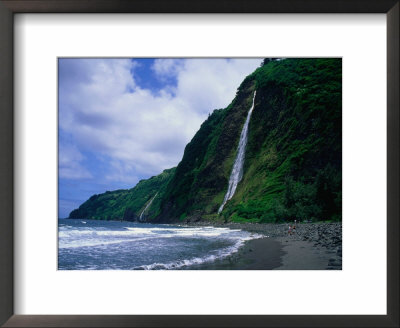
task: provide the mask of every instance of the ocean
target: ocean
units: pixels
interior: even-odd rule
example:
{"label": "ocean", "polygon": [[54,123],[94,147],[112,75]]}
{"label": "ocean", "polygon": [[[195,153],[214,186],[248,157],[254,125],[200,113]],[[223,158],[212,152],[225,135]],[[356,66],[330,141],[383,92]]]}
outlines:
{"label": "ocean", "polygon": [[201,265],[223,259],[239,250],[247,240],[255,239],[262,236],[242,230],[208,226],[192,227],[173,225],[140,223],[120,221],[110,221],[67,219],[59,219],[58,244],[58,270],[155,270],[188,269]]}

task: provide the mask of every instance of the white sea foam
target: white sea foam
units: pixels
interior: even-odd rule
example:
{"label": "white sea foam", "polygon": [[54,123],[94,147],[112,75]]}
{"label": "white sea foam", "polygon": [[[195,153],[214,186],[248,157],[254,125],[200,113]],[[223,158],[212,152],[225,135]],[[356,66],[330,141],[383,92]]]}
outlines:
{"label": "white sea foam", "polygon": [[[114,223],[108,228],[107,223],[93,226],[88,225],[93,223],[88,221],[86,226],[60,226],[59,232],[60,268],[73,269],[87,269],[94,268],[103,270],[128,269],[162,270],[177,269],[193,265],[212,262],[218,259],[222,259],[238,251],[246,240],[259,238],[263,236],[236,229],[232,229],[221,227],[193,227],[138,225],[123,226],[116,227]],[[106,259],[111,255],[111,260],[102,263],[103,253]],[[119,260],[114,263],[112,259],[113,255]],[[67,264],[63,264],[63,259],[69,259]],[[77,263],[71,264],[75,259]],[[81,262],[87,260],[87,264]],[[171,247],[169,252],[167,247]]]}
{"label": "white sea foam", "polygon": [[[83,247],[93,247],[109,245],[130,242],[134,242],[146,240],[150,239],[152,238],[147,238],[142,238],[129,239],[117,240],[108,241],[102,240],[76,240],[70,241],[66,243],[60,242],[59,244],[59,248],[62,249],[76,248]],[[158,237],[152,237],[154,239]]]}
{"label": "white sea foam", "polygon": [[216,260],[220,260],[225,258],[239,251],[240,248],[244,245],[245,241],[255,239],[264,238],[264,236],[257,234],[252,234],[252,235],[241,239],[236,241],[234,245],[224,248],[218,251],[217,254],[207,255],[203,257],[194,257],[194,258],[177,261],[166,263],[155,263],[148,265],[143,265],[135,267],[132,269],[157,270],[166,270],[177,269],[189,266],[196,265],[213,262]]}
{"label": "white sea foam", "polygon": [[196,228],[177,228],[173,229],[157,228],[136,228],[126,227],[125,230],[116,231],[88,229],[84,230],[59,230],[59,238],[81,238],[85,236],[93,237],[102,236],[124,237],[135,236],[144,236],[155,235],[161,238],[174,237],[217,237],[222,235],[226,235],[241,231],[227,228],[212,228],[208,227]]}

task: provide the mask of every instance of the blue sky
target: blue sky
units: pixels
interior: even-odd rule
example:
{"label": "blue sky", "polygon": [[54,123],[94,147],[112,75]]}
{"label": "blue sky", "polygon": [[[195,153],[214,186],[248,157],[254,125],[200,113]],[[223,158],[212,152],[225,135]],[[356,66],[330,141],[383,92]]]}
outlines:
{"label": "blue sky", "polygon": [[234,98],[237,88],[244,78],[259,66],[263,59],[137,59],[121,58],[93,59],[61,58],[59,64],[59,217],[64,218],[92,195],[111,190],[132,188],[139,180],[146,179],[178,164],[182,157],[185,145],[189,142],[199,128],[201,124],[214,109],[226,107]]}

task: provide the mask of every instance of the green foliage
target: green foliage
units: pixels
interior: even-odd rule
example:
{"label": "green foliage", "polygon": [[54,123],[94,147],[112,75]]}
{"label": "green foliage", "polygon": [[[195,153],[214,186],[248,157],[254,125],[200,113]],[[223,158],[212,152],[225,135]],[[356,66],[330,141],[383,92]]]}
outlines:
{"label": "green foliage", "polygon": [[108,191],[102,194],[92,196],[77,209],[71,212],[69,218],[80,218],[104,220],[136,220],[149,201],[157,194],[151,205],[146,211],[147,221],[150,221],[160,213],[160,204],[167,185],[175,171],[175,167],[164,171],[160,174],[149,179],[140,181],[134,188],[127,190]]}
{"label": "green foliage", "polygon": [[199,130],[185,149],[184,155],[181,162],[177,165],[176,173],[167,188],[166,195],[162,202],[162,211],[159,220],[165,222],[171,220],[175,220],[185,213],[190,217],[199,214],[204,215],[216,213],[222,201],[238,143],[241,129],[251,102],[250,96],[253,90],[253,82],[242,82],[241,88],[246,91],[239,92],[233,101],[227,108],[215,110],[201,126]]}
{"label": "green foliage", "polygon": [[209,218],[215,215],[223,199],[232,167],[241,130],[251,103],[253,92],[257,90],[255,106],[250,123],[243,179],[240,183],[233,198],[227,203],[221,215],[222,219],[238,222],[278,222],[295,219],[302,220],[341,220],[341,165],[342,161],[341,92],[341,59],[330,58],[318,59],[285,59],[279,60],[266,58],[257,70],[246,78],[239,87],[235,99],[226,109],[215,111],[203,124],[198,132],[186,148],[182,161],[178,166],[174,177],[169,185],[161,206],[161,221],[175,220],[185,213],[185,218],[200,215],[204,218]]}
{"label": "green foliage", "polygon": [[[185,149],[183,157],[177,168],[165,171],[158,176],[140,182],[133,189],[115,191],[93,196],[76,210],[71,213],[70,217],[106,219],[122,218],[135,219],[152,198],[158,192],[148,211],[148,220],[155,222],[167,222],[202,218],[214,222],[283,222],[289,220],[340,221],[342,208],[342,59],[332,58],[280,59],[266,58],[260,67],[243,80],[237,91],[235,98],[227,108],[215,110],[201,126],[199,130]],[[216,214],[225,194],[236,153],[241,131],[251,104],[254,90],[257,90],[254,109],[250,122],[243,177],[232,199],[228,201],[221,214]]]}

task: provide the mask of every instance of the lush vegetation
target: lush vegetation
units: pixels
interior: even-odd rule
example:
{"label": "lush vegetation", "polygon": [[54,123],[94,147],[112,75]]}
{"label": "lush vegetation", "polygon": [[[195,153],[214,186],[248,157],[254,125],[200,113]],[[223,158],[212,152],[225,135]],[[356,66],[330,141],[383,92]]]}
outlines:
{"label": "lush vegetation", "polygon": [[[94,196],[71,213],[70,217],[106,219],[121,218],[135,220],[154,195],[158,193],[147,214],[147,221],[166,222],[185,220],[218,220],[244,222],[280,222],[293,219],[318,221],[341,220],[342,176],[342,59],[282,59],[284,60],[265,59],[263,65],[245,79],[239,87],[235,98],[227,108],[215,110],[203,124],[186,148],[182,160],[176,169],[167,170],[158,176],[142,181],[133,189],[116,191]],[[243,178],[233,196],[219,216],[217,212],[226,191],[242,128],[251,103],[254,90],[258,90],[250,124]]]}
{"label": "lush vegetation", "polygon": [[156,196],[144,214],[144,218],[155,217],[160,214],[160,203],[165,191],[166,186],[175,172],[175,168],[167,170],[164,170],[161,174],[152,177],[146,180],[141,180],[134,188],[127,190],[108,191],[102,194],[92,196],[77,209],[70,213],[69,218],[80,218],[106,220],[120,220],[122,219],[131,221],[138,219],[141,213],[154,196]]}
{"label": "lush vegetation", "polygon": [[[225,109],[214,111],[187,146],[182,161],[179,165],[163,199],[161,221],[204,218],[212,220],[263,222],[273,222],[297,219],[302,220],[341,220],[341,169],[342,157],[341,98],[342,78],[341,59],[288,59],[280,60],[266,59],[261,67],[243,81],[233,102]],[[251,103],[253,91],[257,90],[254,110],[250,123],[249,134],[243,178],[233,198],[229,201],[220,216],[216,214],[225,194],[241,130]]]}

